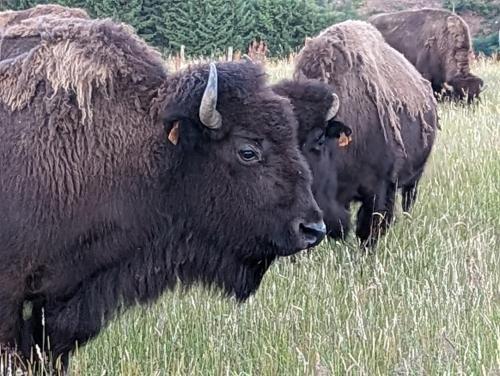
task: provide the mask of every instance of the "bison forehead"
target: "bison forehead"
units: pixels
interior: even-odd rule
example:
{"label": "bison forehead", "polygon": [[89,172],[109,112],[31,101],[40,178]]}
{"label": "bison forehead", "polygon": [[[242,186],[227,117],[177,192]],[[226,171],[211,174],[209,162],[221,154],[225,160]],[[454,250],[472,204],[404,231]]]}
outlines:
{"label": "bison forehead", "polygon": [[[238,127],[246,129],[258,134],[269,137],[273,140],[288,139],[292,140],[294,136],[295,120],[290,102],[288,99],[276,95],[266,84],[266,76],[261,66],[248,62],[226,62],[217,64],[218,88],[218,99],[216,108],[222,116],[222,130],[229,133],[232,128]],[[209,68],[207,64],[191,66],[185,70],[169,77],[164,84],[162,99],[165,113],[180,113],[192,119],[198,119],[199,108],[207,83],[209,75]]]}
{"label": "bison forehead", "polygon": [[281,97],[268,90],[264,90],[254,97],[248,98],[242,102],[222,102],[220,107],[223,120],[226,119],[226,124],[230,124],[234,127],[240,127],[267,138],[274,143],[291,143],[295,138],[295,134],[297,126],[297,121],[293,113],[293,109],[289,99]]}

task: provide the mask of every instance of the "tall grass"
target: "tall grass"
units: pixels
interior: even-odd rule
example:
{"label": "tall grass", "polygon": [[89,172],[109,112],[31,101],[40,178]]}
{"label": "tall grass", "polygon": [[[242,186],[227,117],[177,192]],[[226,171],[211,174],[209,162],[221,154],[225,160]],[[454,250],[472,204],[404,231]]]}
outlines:
{"label": "tall grass", "polygon": [[[441,131],[421,186],[419,199],[411,215],[398,214],[397,221],[373,255],[364,255],[357,248],[353,239],[346,243],[324,243],[318,248],[299,257],[297,261],[282,260],[272,267],[256,296],[244,305],[222,298],[218,293],[196,288],[186,292],[168,292],[156,305],[134,309],[112,323],[99,338],[80,350],[72,360],[73,375],[388,375],[421,375],[454,374],[500,375],[500,89],[500,65],[482,60],[474,69],[490,85],[481,102],[476,108],[449,104],[440,106]],[[273,65],[268,67],[273,79],[290,76],[291,66]]]}

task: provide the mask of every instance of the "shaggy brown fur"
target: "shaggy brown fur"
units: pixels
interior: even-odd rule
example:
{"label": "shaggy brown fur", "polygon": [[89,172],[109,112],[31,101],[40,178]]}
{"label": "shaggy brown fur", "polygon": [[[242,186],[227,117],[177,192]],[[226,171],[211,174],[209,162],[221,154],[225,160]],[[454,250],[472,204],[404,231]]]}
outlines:
{"label": "shaggy brown fur", "polygon": [[4,28],[11,25],[19,23],[26,19],[49,15],[61,18],[81,18],[88,19],[89,17],[86,11],[82,9],[65,7],[55,4],[50,4],[46,5],[39,5],[25,10],[15,11],[8,11],[0,12],[0,28]]}
{"label": "shaggy brown fur", "polygon": [[[11,110],[21,110],[28,104],[41,80],[46,79],[55,92],[61,89],[75,92],[78,105],[84,122],[92,117],[91,103],[94,90],[104,90],[110,96],[116,95],[114,81],[118,77],[128,77],[129,82],[134,83],[144,79],[150,66],[155,65],[163,65],[160,55],[135,36],[133,30],[123,24],[118,26],[106,21],[94,22],[83,19],[67,19],[63,23],[59,17],[35,17],[5,29],[3,33],[3,38],[17,39],[22,38],[40,38],[40,43],[30,50],[28,55],[14,61],[2,65],[3,74],[0,78],[0,100],[9,106]],[[126,48],[126,43],[130,43],[131,52],[146,57],[145,61],[132,67],[123,57],[123,49]],[[109,39],[120,40],[121,44],[109,44]],[[94,59],[89,59],[89,55],[94,55]],[[158,79],[162,78],[161,73]]]}
{"label": "shaggy brown fur", "polygon": [[[94,337],[116,312],[133,304],[150,302],[177,283],[214,285],[243,300],[257,289],[268,267],[277,257],[289,255],[319,242],[324,234],[324,223],[311,191],[312,176],[297,146],[295,130],[296,121],[289,101],[275,94],[266,85],[263,69],[250,63],[218,63],[218,109],[223,123],[219,129],[209,129],[200,121],[199,110],[210,77],[208,65],[195,66],[169,77],[160,56],[126,27],[107,20],[35,17],[6,29],[11,37],[38,36],[41,42],[23,54],[0,62],[0,240],[0,344],[17,345],[26,356],[35,344],[42,346],[48,335],[54,357],[67,355],[77,341],[81,346]],[[32,303],[32,319],[24,320],[20,314],[25,301]],[[178,132],[175,146],[167,138],[174,126]]]}
{"label": "shaggy brown fur", "polygon": [[401,52],[418,70],[427,79],[432,82],[435,92],[441,92],[445,87],[445,83],[454,87],[455,95],[461,98],[468,93],[470,101],[479,95],[483,81],[470,73],[470,57],[472,53],[472,44],[468,26],[461,17],[446,10],[426,8],[372,16],[369,20],[382,34],[387,42],[394,48]]}
{"label": "shaggy brown fur", "polygon": [[[84,10],[76,8],[68,8],[52,4],[50,5],[40,5],[26,10],[18,11],[10,11],[0,12],[0,60],[13,58],[29,51],[40,43],[40,38],[38,33],[32,33],[32,24],[35,22],[44,22],[51,26],[55,23],[48,20],[55,18],[72,18],[89,19],[88,15]],[[7,29],[14,25],[23,25],[22,28],[28,32],[23,34],[7,32]]]}
{"label": "shaggy brown fur", "polygon": [[378,212],[386,217],[385,228],[391,219],[397,185],[403,189],[404,210],[409,210],[414,199],[414,192],[433,144],[437,122],[436,104],[430,85],[402,55],[386,43],[380,33],[370,24],[359,21],[347,21],[328,28],[316,37],[307,41],[296,60],[295,77],[299,80],[302,76],[318,79],[331,85],[332,89],[340,98],[340,108],[335,119],[352,129],[352,142],[346,147],[341,148],[335,143],[329,143],[332,158],[330,169],[320,174],[315,174],[315,179],[322,179],[329,174],[338,174],[337,201],[347,210],[352,201],[362,201],[362,206],[358,215],[357,234],[364,243],[371,243],[384,230],[372,225],[372,216]]}
{"label": "shaggy brown fur", "polygon": [[315,38],[308,40],[298,56],[295,77],[306,72],[306,77],[319,79],[332,85],[342,102],[337,118],[350,120],[346,125],[353,126],[354,137],[363,130],[364,125],[359,121],[352,121],[352,119],[367,119],[371,117],[373,105],[376,109],[379,122],[386,138],[390,142],[389,138],[393,138],[404,151],[399,118],[400,111],[404,111],[413,119],[422,120],[422,131],[425,133],[431,130],[422,115],[434,107],[434,100],[428,96],[430,87],[428,83],[402,55],[385,43],[380,33],[370,24],[360,21],[346,21],[326,29]]}

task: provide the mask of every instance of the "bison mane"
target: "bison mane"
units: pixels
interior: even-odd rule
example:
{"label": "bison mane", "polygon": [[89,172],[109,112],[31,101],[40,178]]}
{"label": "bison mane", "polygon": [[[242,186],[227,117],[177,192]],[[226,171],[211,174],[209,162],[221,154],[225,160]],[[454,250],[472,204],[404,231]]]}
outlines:
{"label": "bison mane", "polygon": [[[388,143],[390,133],[397,144],[405,153],[405,146],[401,137],[400,114],[404,110],[413,120],[420,119],[423,126],[422,132],[424,137],[431,129],[425,120],[424,114],[436,105],[430,85],[402,55],[386,43],[378,30],[368,23],[360,21],[347,21],[329,27],[314,38],[307,41],[297,58],[295,75],[297,79],[304,74],[310,78],[317,78],[332,85],[341,100],[341,104],[337,118],[353,128],[353,137],[363,132],[363,128],[374,117],[373,111],[378,119]],[[358,148],[363,146],[357,144]]]}
{"label": "bison mane", "polygon": [[27,106],[35,94],[37,87],[43,82],[55,91],[74,92],[83,122],[92,120],[94,110],[92,104],[93,96],[97,92],[103,93],[107,98],[116,95],[117,80],[152,86],[146,82],[150,77],[149,71],[153,66],[157,72],[158,84],[165,75],[165,69],[159,53],[150,47],[136,35],[131,28],[123,24],[116,24],[109,20],[91,20],[79,18],[61,18],[57,16],[41,16],[29,18],[2,30],[2,41],[7,38],[40,38],[40,43],[25,53],[12,59],[8,59],[0,62],[0,100],[12,110],[20,110]]}

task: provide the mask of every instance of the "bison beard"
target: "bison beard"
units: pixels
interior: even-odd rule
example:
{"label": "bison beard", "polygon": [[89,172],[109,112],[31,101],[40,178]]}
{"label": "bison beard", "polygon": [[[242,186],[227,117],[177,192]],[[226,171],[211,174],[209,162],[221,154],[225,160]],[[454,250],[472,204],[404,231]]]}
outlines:
{"label": "bison beard", "polygon": [[[326,158],[318,158],[309,153],[304,153],[314,174],[315,197],[323,211],[330,235],[334,237],[344,237],[349,229],[348,218],[345,214],[352,202],[360,202],[361,206],[357,214],[356,233],[363,245],[373,246],[392,221],[396,191],[401,188],[403,195],[403,209],[408,212],[415,200],[417,186],[433,144],[438,121],[436,104],[429,84],[402,55],[385,43],[380,33],[371,25],[358,21],[346,21],[326,29],[316,37],[307,41],[296,59],[295,79],[310,78],[327,83],[340,99],[340,108],[335,119],[352,129],[352,142],[343,147],[331,138],[326,144]],[[300,123],[317,122],[313,114],[292,95],[291,100]]]}
{"label": "bison beard", "polygon": [[[265,84],[262,68],[249,63],[227,63],[214,66],[197,66],[167,77],[161,58],[125,26],[106,21],[42,17],[2,30],[5,38],[38,37],[41,43],[22,50],[14,57],[0,62],[0,223],[0,345],[16,345],[28,357],[34,345],[42,345],[49,336],[52,359],[62,356],[64,365],[71,349],[92,339],[115,313],[134,304],[151,302],[176,283],[214,285],[243,301],[257,289],[263,276],[275,258],[289,255],[319,242],[324,235],[320,211],[311,193],[312,176],[297,146],[295,130],[296,121],[289,101],[274,94]],[[26,321],[20,316],[24,302],[32,302],[32,317]]]}

